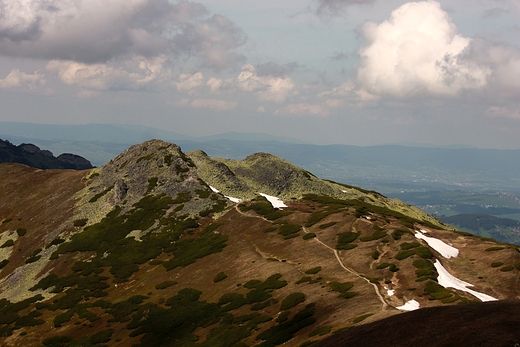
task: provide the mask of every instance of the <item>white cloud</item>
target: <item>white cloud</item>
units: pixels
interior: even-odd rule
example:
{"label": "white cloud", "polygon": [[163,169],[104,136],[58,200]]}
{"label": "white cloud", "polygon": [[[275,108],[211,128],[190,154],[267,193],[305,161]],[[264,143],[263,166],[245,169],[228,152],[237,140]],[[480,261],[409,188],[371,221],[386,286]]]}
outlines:
{"label": "white cloud", "polygon": [[256,96],[259,100],[277,103],[283,103],[289,97],[297,94],[294,81],[287,76],[259,75],[255,67],[249,64],[242,66],[240,74],[235,78],[224,79],[210,78],[207,83],[213,93],[229,92],[234,93],[238,91],[250,93]]}
{"label": "white cloud", "polygon": [[196,72],[198,73],[190,74],[181,74],[179,77],[179,82],[175,83],[177,90],[183,92],[193,93],[194,89],[201,86],[205,84],[204,78],[202,73],[200,72]]}
{"label": "white cloud", "polygon": [[275,111],[274,115],[304,115],[308,114],[313,115],[325,116],[329,114],[328,108],[324,106],[319,104],[301,103],[293,103]]}
{"label": "white cloud", "polygon": [[245,43],[246,35],[227,18],[220,15],[215,15],[208,18],[208,11],[202,4],[185,1],[171,2],[166,0],[15,0],[0,0],[0,54],[7,56],[74,61],[84,63],[105,63],[113,59],[131,56],[143,56],[148,58],[167,55],[172,58],[193,57],[203,66],[219,69],[226,67],[243,58],[233,51]]}
{"label": "white cloud", "polygon": [[464,55],[471,41],[458,33],[457,29],[446,12],[442,10],[440,4],[434,1],[407,3],[394,10],[389,19],[379,24],[372,22],[366,23],[362,30],[368,44],[359,51],[362,65],[358,71],[357,80],[361,88],[370,94],[389,95],[402,98],[412,96],[429,94],[449,96],[455,95],[463,90],[479,88],[486,85],[490,70],[487,66],[478,64]]}
{"label": "white cloud", "polygon": [[[63,83],[77,86],[85,90],[101,91],[110,90],[136,90],[144,88],[152,82],[157,82],[168,77],[171,71],[163,68],[166,57],[158,57],[149,59],[142,57],[136,57],[133,59],[107,63],[89,64],[72,61],[51,60],[47,65],[47,70],[51,72],[55,72]],[[83,90],[82,94],[85,95]]]}
{"label": "white cloud", "polygon": [[234,101],[228,101],[216,99],[195,99],[188,104],[194,108],[203,108],[221,111],[225,111],[233,109],[237,107],[238,103]]}
{"label": "white cloud", "polygon": [[290,95],[295,95],[295,90],[294,92],[295,85],[292,79],[286,76],[281,77],[277,77],[269,75],[261,76],[258,75],[255,68],[251,65],[248,64],[243,66],[241,72],[234,83],[238,89],[249,92],[253,92],[258,95],[260,100],[269,101],[277,103],[283,103]]}
{"label": "white cloud", "polygon": [[219,91],[222,87],[224,83],[225,82],[221,79],[215,78],[216,77],[212,77],[207,81],[207,85],[209,86],[212,93],[218,93]]}
{"label": "white cloud", "polygon": [[35,90],[44,88],[46,84],[45,77],[43,74],[37,71],[31,74],[29,73],[22,72],[18,69],[13,69],[4,79],[0,79],[0,88],[7,89],[14,89]]}

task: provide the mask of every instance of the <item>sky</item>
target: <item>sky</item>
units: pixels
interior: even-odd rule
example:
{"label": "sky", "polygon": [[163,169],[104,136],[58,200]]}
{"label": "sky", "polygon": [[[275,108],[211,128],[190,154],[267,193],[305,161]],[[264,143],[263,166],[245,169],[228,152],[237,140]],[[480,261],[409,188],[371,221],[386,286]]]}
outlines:
{"label": "sky", "polygon": [[412,143],[445,146],[459,145],[486,148],[520,148],[520,0],[449,0],[408,2],[396,0],[205,0],[200,2],[164,0],[0,0],[0,121],[57,124],[113,123],[148,126],[193,136],[203,136],[229,132],[258,132],[293,138],[316,144],[346,144],[363,146],[396,143]]}

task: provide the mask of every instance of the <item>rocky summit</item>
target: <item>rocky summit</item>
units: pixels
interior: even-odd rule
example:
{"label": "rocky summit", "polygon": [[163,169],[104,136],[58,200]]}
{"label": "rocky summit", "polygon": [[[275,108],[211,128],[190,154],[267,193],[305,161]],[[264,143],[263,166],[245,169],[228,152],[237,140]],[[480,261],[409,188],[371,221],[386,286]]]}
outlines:
{"label": "rocky summit", "polygon": [[[416,208],[374,192],[319,179],[310,173],[268,153],[257,153],[240,160],[211,158],[201,151],[185,153],[177,146],[156,139],[131,147],[102,167],[83,170],[41,170],[17,163],[0,163],[0,346],[230,346],[372,346],[377,343],[390,346],[426,345],[435,338],[435,346],[506,346],[520,343],[518,310],[520,263],[519,247],[460,232]],[[486,327],[482,315],[491,318]]]}

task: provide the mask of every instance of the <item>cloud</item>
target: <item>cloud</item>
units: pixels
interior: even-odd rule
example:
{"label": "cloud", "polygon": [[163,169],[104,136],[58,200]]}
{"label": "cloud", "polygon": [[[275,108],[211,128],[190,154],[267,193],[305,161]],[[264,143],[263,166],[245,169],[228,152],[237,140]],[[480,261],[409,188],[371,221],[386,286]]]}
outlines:
{"label": "cloud", "polygon": [[328,110],[323,106],[319,104],[301,103],[293,103],[279,109],[274,112],[275,115],[305,115],[305,114],[325,116],[329,114]]}
{"label": "cloud", "polygon": [[196,57],[201,65],[218,69],[228,66],[242,57],[232,51],[246,42],[246,35],[226,17],[216,15],[206,18],[209,12],[203,5],[186,1],[172,3],[167,0],[45,0],[0,0],[0,53],[7,56],[74,61],[87,64],[105,63],[113,59],[131,56],[142,56],[148,58],[166,55],[173,59]]}
{"label": "cloud", "polygon": [[22,72],[18,69],[13,69],[4,79],[0,79],[0,88],[7,89],[16,89],[31,90],[35,90],[43,88],[46,84],[45,77],[42,73],[36,71],[33,74]]}
{"label": "cloud", "polygon": [[176,82],[175,84],[178,91],[192,93],[194,89],[201,86],[205,84],[204,78],[202,72],[198,72],[191,75],[189,74],[181,74],[179,77],[179,82]]}
{"label": "cloud", "polygon": [[335,15],[342,12],[345,7],[356,4],[372,4],[377,0],[317,0],[317,4],[318,6],[315,12],[318,15]]}
{"label": "cloud", "polygon": [[142,57],[120,61],[115,61],[108,63],[89,64],[72,61],[53,60],[48,63],[46,67],[48,71],[56,73],[59,79],[65,84],[77,86],[84,90],[102,91],[109,90],[136,90],[143,89],[152,82],[157,82],[168,77],[171,72],[163,67],[165,59],[165,56],[147,59]]}
{"label": "cloud", "polygon": [[257,74],[256,69],[251,65],[247,64],[242,67],[242,71],[234,82],[237,88],[243,91],[252,92],[258,95],[260,100],[269,101],[277,103],[282,103],[290,96],[295,94],[294,87],[295,89],[295,84],[291,78],[286,76],[280,77],[279,76],[265,75],[261,76]]}
{"label": "cloud", "polygon": [[493,107],[489,107],[486,111],[485,114],[490,117],[503,118],[515,119],[520,120],[520,109],[514,109],[512,110],[506,107],[498,106],[491,106]]}
{"label": "cloud", "polygon": [[520,92],[520,52],[513,47],[502,43],[492,42],[486,41],[482,39],[474,39],[465,53],[466,59],[470,59],[480,65],[485,66],[490,71],[488,81],[487,92],[495,97],[501,97],[517,99]]}
{"label": "cloud", "polygon": [[194,108],[203,108],[221,111],[225,111],[229,110],[234,109],[238,106],[238,103],[234,101],[228,101],[216,99],[194,99],[188,104]]}
{"label": "cloud", "polygon": [[[255,67],[248,64],[242,66],[241,72],[236,78],[224,79],[212,78],[208,80],[207,84],[213,93],[229,92],[236,93],[237,91],[250,93],[255,95],[259,100],[277,103],[282,103],[289,97],[297,94],[294,81],[289,76],[282,76],[280,71],[275,72],[277,76],[267,74],[263,75],[259,75]],[[267,73],[266,69],[263,73]]]}
{"label": "cloud", "polygon": [[370,94],[387,95],[401,98],[429,94],[445,96],[454,96],[463,90],[480,88],[486,85],[490,70],[487,66],[479,64],[465,55],[465,50],[469,47],[471,40],[459,34],[447,13],[441,9],[440,4],[434,1],[406,3],[393,11],[389,19],[379,24],[372,22],[365,24],[363,31],[367,44],[360,50],[361,64],[357,76],[357,83]]}
{"label": "cloud", "polygon": [[245,43],[247,39],[246,35],[228,19],[221,15],[213,15],[211,18],[193,23],[185,23],[182,27],[182,32],[174,37],[175,51],[181,54],[194,54],[200,56],[203,62],[203,66],[211,68],[220,69],[224,68],[236,62],[243,61],[244,57],[232,51]]}

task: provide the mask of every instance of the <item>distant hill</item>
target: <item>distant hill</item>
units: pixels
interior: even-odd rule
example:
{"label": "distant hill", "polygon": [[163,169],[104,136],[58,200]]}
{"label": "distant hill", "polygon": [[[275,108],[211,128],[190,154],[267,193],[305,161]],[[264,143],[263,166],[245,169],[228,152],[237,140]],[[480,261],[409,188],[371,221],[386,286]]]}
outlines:
{"label": "distant hill", "polygon": [[474,234],[485,237],[489,237],[501,242],[520,244],[520,221],[508,218],[502,218],[485,214],[459,214],[447,217],[440,217],[441,220],[455,226],[461,230],[472,232]]}
{"label": "distant hill", "polygon": [[8,162],[24,164],[33,167],[43,169],[72,169],[79,170],[90,169],[93,167],[88,160],[78,155],[67,153],[62,154],[56,157],[49,150],[42,150],[36,145],[23,143],[17,146],[13,145],[8,141],[0,140],[0,163]]}
{"label": "distant hill", "polygon": [[[415,340],[425,328],[436,328],[424,336],[450,337],[445,328],[456,329],[462,322],[459,338],[474,325],[479,327],[479,336],[485,336],[487,345],[472,336],[470,345],[503,346],[504,341],[518,344],[518,316],[500,305],[488,306],[484,303],[519,300],[520,248],[460,232],[417,208],[370,190],[322,179],[284,159],[268,153],[254,153],[240,160],[211,157],[201,150],[185,152],[177,145],[159,140],[152,140],[131,146],[104,165],[90,170],[41,170],[14,163],[0,163],[0,345],[37,347],[163,346],[196,347],[299,347],[328,341],[363,328],[365,341],[382,337],[391,346],[397,341],[427,345],[424,340]],[[422,308],[448,308],[443,315]],[[428,317],[439,319],[428,325]],[[410,331],[410,320],[418,330]],[[323,346],[342,346],[334,342]],[[419,310],[408,317],[409,310]],[[488,316],[488,325],[481,323]]]}

